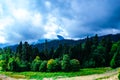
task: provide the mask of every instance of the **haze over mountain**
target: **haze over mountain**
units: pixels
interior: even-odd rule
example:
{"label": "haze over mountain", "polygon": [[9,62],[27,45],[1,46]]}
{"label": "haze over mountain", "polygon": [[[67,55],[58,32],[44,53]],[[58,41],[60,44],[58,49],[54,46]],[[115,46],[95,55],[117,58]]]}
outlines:
{"label": "haze over mountain", "polygon": [[113,34],[120,33],[120,0],[0,0],[0,43],[3,44],[13,44],[23,41],[33,42],[40,39],[57,39],[57,36],[55,35],[60,35],[64,37],[66,39],[77,39],[84,38],[87,36],[92,36],[95,34],[102,35],[109,34]]}

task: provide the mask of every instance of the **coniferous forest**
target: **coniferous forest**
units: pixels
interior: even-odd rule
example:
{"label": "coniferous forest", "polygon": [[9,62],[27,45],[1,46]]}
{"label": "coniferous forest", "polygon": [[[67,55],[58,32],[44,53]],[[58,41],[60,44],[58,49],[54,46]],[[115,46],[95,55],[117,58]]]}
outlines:
{"label": "coniferous forest", "polygon": [[0,70],[3,71],[13,71],[17,72],[26,71],[48,72],[52,72],[63,71],[63,72],[76,71],[80,70],[82,68],[88,68],[105,67],[109,67],[116,68],[120,66],[120,41],[118,41],[116,42],[111,40],[111,37],[102,38],[101,40],[98,39],[98,35],[95,35],[95,36],[91,38],[87,37],[84,42],[81,42],[75,45],[73,45],[59,44],[59,46],[55,48],[51,47],[49,50],[47,44],[48,44],[47,40],[45,41],[43,50],[40,51],[37,47],[34,47],[27,42],[20,42],[16,49],[16,51],[12,51],[9,47],[0,50]]}

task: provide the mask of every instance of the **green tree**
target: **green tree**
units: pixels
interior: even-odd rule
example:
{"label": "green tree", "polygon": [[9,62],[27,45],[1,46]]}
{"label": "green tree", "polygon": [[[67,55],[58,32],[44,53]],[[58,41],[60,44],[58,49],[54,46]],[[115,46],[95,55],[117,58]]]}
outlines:
{"label": "green tree", "polygon": [[30,58],[32,55],[32,47],[27,43],[29,42],[24,42],[22,49],[22,59],[20,60],[27,61],[29,62],[31,58]]}
{"label": "green tree", "polygon": [[106,62],[105,66],[109,66],[109,64],[111,60],[111,51],[112,45],[112,41],[109,35],[108,37],[104,38],[100,41],[99,45],[104,47],[105,49],[105,54],[104,52],[105,60],[105,64]]}
{"label": "green tree", "polygon": [[52,46],[49,52],[49,57],[50,59],[53,58],[54,50],[54,48]]}
{"label": "green tree", "polygon": [[70,71],[70,58],[66,53],[63,57],[61,64],[61,66],[62,70],[66,72]]}
{"label": "green tree", "polygon": [[32,59],[29,61],[33,61],[36,57],[37,56],[39,56],[39,51],[37,47],[35,47],[32,49],[32,53],[30,57]]}
{"label": "green tree", "polygon": [[118,43],[116,42],[117,43],[113,43],[110,53],[110,59],[111,61],[113,57],[116,52],[118,47]]}
{"label": "green tree", "polygon": [[36,56],[36,57],[32,63],[31,68],[32,71],[39,71],[39,67],[41,63],[40,57],[38,56]]}
{"label": "green tree", "polygon": [[44,54],[47,60],[49,59],[48,48],[48,42],[46,38],[44,46]]}
{"label": "green tree", "polygon": [[115,52],[113,57],[110,63],[110,66],[113,68],[120,67],[120,40],[118,43],[117,51]]}
{"label": "green tree", "polygon": [[94,57],[92,57],[95,62],[95,67],[101,67],[105,66],[105,48],[104,47],[99,45],[94,51],[92,55]]}
{"label": "green tree", "polygon": [[48,59],[47,67],[48,71],[53,72],[59,71],[60,69],[60,65],[58,61],[59,60],[50,59],[49,61]]}
{"label": "green tree", "polygon": [[83,59],[82,48],[82,44],[81,43],[77,45],[76,45],[72,47],[71,46],[70,53],[70,58],[72,59],[76,59],[80,61],[84,60]]}
{"label": "green tree", "polygon": [[78,60],[77,59],[73,59],[71,60],[70,61],[70,65],[71,69],[69,70],[74,71],[79,71],[80,67],[80,64]]}
{"label": "green tree", "polygon": [[63,56],[63,48],[62,44],[59,44],[58,48],[56,49],[54,54],[53,55],[54,60],[55,58],[59,58]]}
{"label": "green tree", "polygon": [[6,71],[7,69],[7,65],[5,60],[0,60],[0,71]]}
{"label": "green tree", "polygon": [[16,52],[18,57],[21,59],[22,53],[22,46],[23,48],[22,40],[17,47]]}
{"label": "green tree", "polygon": [[45,61],[42,61],[41,65],[39,67],[39,71],[44,72],[48,71],[47,70],[47,61],[43,60]]}
{"label": "green tree", "polygon": [[15,58],[10,58],[9,61],[8,66],[8,70],[11,71],[18,71],[19,66],[18,65],[16,61],[15,62]]}

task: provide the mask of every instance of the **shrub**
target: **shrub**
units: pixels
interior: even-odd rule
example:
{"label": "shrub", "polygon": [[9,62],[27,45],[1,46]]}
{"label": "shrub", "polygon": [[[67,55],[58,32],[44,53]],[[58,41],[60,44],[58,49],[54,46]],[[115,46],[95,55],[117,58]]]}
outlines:
{"label": "shrub", "polygon": [[66,72],[70,71],[70,57],[68,55],[64,55],[63,58],[62,63],[61,61],[61,66],[62,70]]}
{"label": "shrub", "polygon": [[23,71],[29,71],[30,69],[30,63],[26,61],[23,62],[23,60],[19,66],[19,70],[20,72]]}
{"label": "shrub", "polygon": [[37,61],[36,63],[35,60],[32,64],[32,71],[39,71],[39,67],[41,63],[41,61]]}
{"label": "shrub", "polygon": [[59,59],[55,59],[56,65],[56,71],[60,71],[61,69],[61,61]]}
{"label": "shrub", "polygon": [[0,60],[0,71],[5,71],[7,67],[6,68],[7,64],[6,66],[6,61],[4,60]]}
{"label": "shrub", "polygon": [[110,66],[113,68],[120,67],[120,42],[118,42],[118,46],[116,52],[115,52],[113,57],[112,58],[111,63],[110,61]]}
{"label": "shrub", "polygon": [[116,68],[117,67],[115,63],[115,59],[114,61],[115,58],[113,57],[110,63],[111,68]]}
{"label": "shrub", "polygon": [[95,60],[92,59],[92,58],[89,60],[87,60],[84,62],[82,67],[87,68],[94,68],[95,66]]}
{"label": "shrub", "polygon": [[18,71],[19,67],[19,66],[15,60],[14,58],[10,58],[9,61],[8,66],[8,70],[13,71]]}
{"label": "shrub", "polygon": [[120,74],[119,72],[118,79],[120,80]]}
{"label": "shrub", "polygon": [[47,66],[48,71],[53,72],[51,71],[55,71],[55,67],[56,63],[55,63],[54,59],[50,59],[49,61],[48,59]]}
{"label": "shrub", "polygon": [[80,64],[78,60],[77,59],[73,59],[69,61],[71,62],[70,63],[71,71],[79,71],[80,67]]}
{"label": "shrub", "polygon": [[39,67],[39,71],[44,72],[47,70],[47,61],[42,61],[40,66]]}
{"label": "shrub", "polygon": [[58,60],[50,59],[47,64],[47,67],[48,71],[53,72],[59,71],[60,69],[60,65]]}
{"label": "shrub", "polygon": [[39,71],[39,67],[41,63],[39,56],[36,56],[36,57],[32,63],[31,66],[31,70],[34,71]]}

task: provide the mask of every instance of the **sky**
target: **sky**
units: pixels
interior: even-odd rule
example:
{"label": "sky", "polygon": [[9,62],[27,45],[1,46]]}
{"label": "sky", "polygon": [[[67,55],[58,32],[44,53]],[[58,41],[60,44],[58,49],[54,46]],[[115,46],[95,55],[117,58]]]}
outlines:
{"label": "sky", "polygon": [[43,38],[50,39],[57,39],[57,35],[60,35],[67,39],[76,39],[83,38],[87,36],[92,36],[96,34],[101,35],[109,34],[113,34],[120,33],[120,0],[0,0],[0,43],[17,43],[21,41],[32,41],[40,39],[45,39]]}

